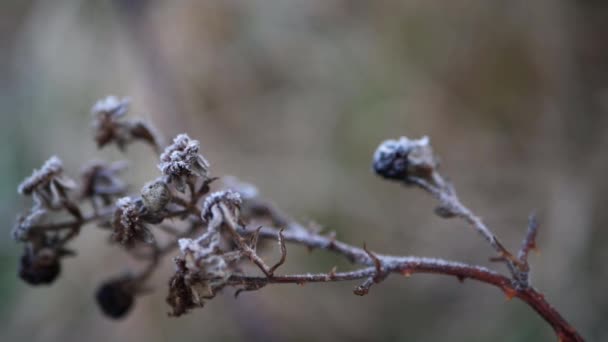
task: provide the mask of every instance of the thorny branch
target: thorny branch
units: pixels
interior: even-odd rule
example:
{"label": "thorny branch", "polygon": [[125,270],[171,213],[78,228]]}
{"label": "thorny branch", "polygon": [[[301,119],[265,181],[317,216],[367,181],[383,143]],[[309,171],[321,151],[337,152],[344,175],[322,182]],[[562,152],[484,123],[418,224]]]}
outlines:
{"label": "thorny branch", "polygon": [[[215,297],[224,287],[234,287],[236,296],[245,291],[256,291],[270,284],[296,284],[361,280],[361,284],[353,290],[356,295],[366,295],[373,285],[381,282],[391,274],[407,276],[417,273],[440,274],[479,281],[499,288],[510,298],[517,297],[524,301],[552,326],[560,341],[583,341],[582,337],[530,283],[528,257],[529,251],[535,249],[538,223],[534,215],[530,216],[527,233],[516,256],[507,249],[483,221],[461,202],[452,184],[442,177],[428,138],[388,140],[381,144],[374,155],[373,166],[376,173],[382,177],[425,190],[438,200],[439,204],[435,211],[440,217],[462,219],[484,237],[497,254],[492,260],[505,262],[511,275],[506,276],[485,267],[433,258],[384,255],[337,240],[335,234],[323,235],[295,221],[270,202],[261,198],[254,187],[232,178],[224,178],[229,190],[210,193],[210,184],[217,179],[209,176],[209,164],[199,152],[199,143],[184,134],[176,137],[160,156],[161,177],[146,184],[138,196],[124,197],[127,185],[118,177],[125,164],[94,162],[83,170],[79,200],[85,199],[90,202],[92,211],[87,214],[82,201],[77,201],[68,193],[76,188],[76,183],[64,175],[61,161],[55,156],[19,186],[19,193],[33,197],[34,203],[26,215],[20,217],[13,231],[14,238],[25,245],[19,276],[32,285],[48,284],[54,281],[60,272],[61,258],[75,254],[64,246],[77,236],[83,226],[94,223],[101,228],[112,230],[112,240],[121,244],[132,257],[146,261],[147,265],[138,272],[122,275],[102,284],[96,294],[97,301],[104,313],[113,318],[121,318],[129,312],[137,296],[147,292],[146,282],[158,267],[162,258],[179,248],[180,254],[175,258],[176,272],[170,280],[167,301],[171,307],[170,315],[179,316]],[[99,148],[113,142],[122,150],[138,139],[152,145],[156,152],[162,149],[153,128],[140,121],[123,119],[128,110],[128,100],[108,97],[93,106],[95,137]],[[287,260],[287,243],[333,252],[362,268],[346,272],[336,272],[335,267],[328,273],[279,275],[277,271]],[[278,241],[281,255],[279,260],[270,267],[258,254],[260,239]],[[259,268],[261,275],[244,274],[240,266],[247,261]],[[48,222],[49,212],[68,214],[72,219],[58,222]],[[185,228],[172,224],[175,220],[185,223]],[[163,232],[166,238],[163,243],[156,232]]]}

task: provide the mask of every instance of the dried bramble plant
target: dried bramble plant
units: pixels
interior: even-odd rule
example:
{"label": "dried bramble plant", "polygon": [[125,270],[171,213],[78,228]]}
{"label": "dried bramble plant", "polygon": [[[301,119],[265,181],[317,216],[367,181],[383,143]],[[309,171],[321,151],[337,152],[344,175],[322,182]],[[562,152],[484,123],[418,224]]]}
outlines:
{"label": "dried bramble plant", "polygon": [[[32,207],[17,219],[13,232],[13,238],[24,245],[24,253],[20,260],[19,276],[30,285],[51,284],[61,272],[61,258],[75,254],[65,246],[81,231],[83,226],[91,224],[110,230],[111,241],[126,249],[133,257],[147,262],[141,270],[117,276],[103,283],[94,295],[102,311],[109,317],[118,319],[127,315],[139,295],[145,292],[147,279],[157,268],[162,258],[175,252],[175,273],[168,282],[168,294],[166,300],[170,307],[169,316],[179,316],[203,305],[227,287],[235,288],[235,297],[244,291],[256,291],[270,284],[349,281],[360,280],[361,284],[353,290],[356,295],[366,295],[374,284],[380,283],[391,274],[409,276],[415,273],[430,273],[454,276],[460,280],[471,279],[497,287],[510,298],[517,297],[526,303],[551,325],[560,341],[584,341],[579,334],[530,282],[529,251],[536,248],[535,238],[538,230],[538,223],[532,214],[519,253],[510,252],[484,222],[460,201],[453,185],[440,174],[438,162],[427,137],[416,140],[405,138],[384,141],[373,155],[373,169],[380,177],[424,190],[437,199],[438,203],[435,213],[441,217],[463,220],[482,236],[496,253],[492,260],[506,264],[508,275],[480,266],[434,258],[383,255],[372,251],[365,246],[361,248],[337,240],[334,234],[323,235],[295,221],[269,202],[260,197],[256,187],[226,176],[223,190],[211,192],[210,187],[216,178],[211,177],[210,164],[200,153],[200,143],[181,133],[160,155],[159,177],[145,184],[139,194],[126,195],[126,182],[119,179],[125,163],[92,162],[83,169],[79,185],[64,174],[62,162],[53,156],[18,187],[19,193],[34,198]],[[129,144],[140,140],[161,151],[159,140],[150,126],[139,121],[124,120],[129,101],[109,97],[98,102],[93,108],[95,139],[100,148],[114,141],[122,151]],[[361,267],[355,271],[337,272],[335,268],[326,273],[279,274],[278,270],[287,258],[287,243],[330,251]],[[269,263],[258,255],[260,239],[277,240],[282,256],[273,263]],[[259,274],[247,274],[242,269],[243,263],[250,263],[259,269]],[[51,220],[51,216],[62,215],[71,217],[64,221]],[[163,242],[159,235],[171,236]]]}

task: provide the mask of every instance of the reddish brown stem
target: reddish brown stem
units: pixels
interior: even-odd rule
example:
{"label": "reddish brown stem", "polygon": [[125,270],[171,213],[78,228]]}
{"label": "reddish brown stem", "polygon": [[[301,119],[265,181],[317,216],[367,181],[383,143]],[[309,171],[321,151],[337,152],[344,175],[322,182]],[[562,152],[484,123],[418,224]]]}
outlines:
{"label": "reddish brown stem", "polygon": [[[409,261],[406,256],[402,262],[394,262],[386,268],[386,272],[400,273],[406,275],[417,273],[423,273],[440,274],[454,276],[460,280],[468,278],[498,287],[510,298],[516,297],[525,302],[550,324],[561,341],[584,341],[583,337],[563,318],[559,312],[548,303],[543,295],[533,288],[519,289],[512,285],[512,280],[505,276],[484,268],[460,263],[448,262],[438,263],[436,259],[417,258]],[[335,272],[316,274],[288,275],[275,275],[271,277],[258,277],[239,275],[233,275],[229,280],[229,285],[242,285],[260,288],[268,284],[279,284],[290,283],[299,284],[319,282],[349,281],[374,277],[378,269],[374,266],[350,272]]]}

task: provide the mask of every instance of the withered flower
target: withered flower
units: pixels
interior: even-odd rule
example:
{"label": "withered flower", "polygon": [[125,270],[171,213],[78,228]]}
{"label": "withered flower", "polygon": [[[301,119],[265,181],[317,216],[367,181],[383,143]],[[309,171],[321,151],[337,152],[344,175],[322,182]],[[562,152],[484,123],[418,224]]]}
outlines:
{"label": "withered flower", "polygon": [[127,163],[122,161],[111,163],[110,164],[99,161],[92,161],[82,170],[82,187],[81,198],[89,198],[95,201],[100,200],[104,206],[112,203],[115,198],[122,196],[127,192],[127,184],[118,175],[126,169]]}
{"label": "withered flower", "polygon": [[51,156],[39,170],[34,170],[31,176],[25,179],[18,187],[18,193],[25,195],[33,195],[36,207],[51,208],[56,208],[68,201],[67,196],[67,192],[76,187],[75,182],[63,175],[63,165],[61,160],[55,156]]}
{"label": "withered flower", "polygon": [[[191,309],[204,306],[204,300],[212,299],[225,285],[225,277],[206,278],[205,272],[191,270],[187,266],[187,262],[182,258],[176,258],[176,272],[169,281],[169,293],[166,299],[167,303],[171,306],[172,310],[168,315],[176,317],[186,313]],[[219,265],[225,265],[224,260],[218,256],[214,256],[213,260]],[[222,270],[228,267],[221,266],[217,269],[223,274],[230,274]]]}
{"label": "withered flower", "polygon": [[141,202],[128,197],[123,197],[117,201],[115,210],[112,222],[112,226],[114,230],[112,237],[114,241],[119,242],[127,246],[132,246],[135,242],[154,243],[154,236],[151,231],[147,228],[142,217],[143,211],[143,206]]}
{"label": "withered flower", "polygon": [[129,98],[120,99],[115,96],[109,96],[96,102],[91,111],[94,118],[93,125],[95,132],[95,139],[98,146],[100,148],[112,142],[116,143],[120,150],[124,150],[127,144],[134,140],[142,140],[147,143],[158,149],[159,144],[159,140],[155,131],[151,126],[139,120],[128,121],[122,119],[129,110],[130,100]]}
{"label": "withered flower", "polygon": [[175,259],[176,267],[176,271],[169,281],[169,292],[166,301],[173,310],[168,314],[171,316],[177,317],[186,313],[191,309],[202,306],[204,302],[195,302],[195,296],[193,296],[193,291],[189,285],[187,268],[185,266],[185,260],[178,258]]}
{"label": "withered flower", "polygon": [[225,204],[232,212],[236,217],[240,208],[242,202],[240,194],[238,192],[228,189],[229,190],[218,191],[211,194],[206,198],[202,206],[201,215],[203,219],[207,220],[211,219],[213,215],[212,211],[213,207],[221,203]]}
{"label": "withered flower", "polygon": [[403,181],[407,183],[410,177],[419,177],[424,179],[431,180],[432,172],[437,168],[438,164],[433,154],[431,147],[429,138],[426,136],[420,139],[412,140],[402,136],[399,140],[386,140],[378,147],[374,155],[373,162],[374,171],[379,175],[388,179]]}
{"label": "withered flower", "polygon": [[96,291],[95,298],[103,313],[110,318],[117,319],[124,318],[134,305],[137,288],[136,283],[131,276],[126,276],[119,278],[110,280],[102,284]]}
{"label": "withered flower", "polygon": [[46,244],[38,248],[32,245],[26,245],[24,252],[21,258],[18,273],[20,278],[31,285],[40,285],[49,284],[55,281],[59,275],[61,270],[60,258],[71,254],[73,253],[60,247],[58,248],[53,247],[52,244]]}
{"label": "withered flower", "polygon": [[200,144],[197,140],[190,139],[187,134],[181,134],[174,138],[173,144],[167,147],[160,157],[160,163],[158,167],[164,175],[168,178],[168,182],[172,183],[178,191],[183,192],[185,191],[186,180],[197,177],[207,179],[210,165],[204,157],[199,154]]}

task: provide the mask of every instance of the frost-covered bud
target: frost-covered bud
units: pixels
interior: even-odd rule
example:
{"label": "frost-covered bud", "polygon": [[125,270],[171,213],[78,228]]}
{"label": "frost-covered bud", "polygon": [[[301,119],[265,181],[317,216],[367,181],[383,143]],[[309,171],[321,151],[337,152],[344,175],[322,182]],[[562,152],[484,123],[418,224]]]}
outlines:
{"label": "frost-covered bud", "polygon": [[211,194],[205,199],[202,209],[202,218],[206,220],[211,219],[213,215],[212,211],[213,207],[221,203],[225,204],[235,215],[238,214],[238,211],[242,202],[241,197],[239,193],[231,190],[226,190],[222,191],[218,191]]}
{"label": "frost-covered bud", "polygon": [[173,183],[178,191],[184,192],[186,181],[189,177],[200,177],[204,179],[208,178],[209,169],[210,165],[204,157],[199,154],[200,144],[197,140],[190,139],[187,134],[181,134],[174,138],[173,144],[167,147],[160,157],[160,162],[158,167],[165,176],[168,177],[169,182]]}
{"label": "frost-covered bud", "polygon": [[114,229],[112,237],[116,241],[128,246],[130,246],[139,241],[147,243],[154,243],[154,236],[144,224],[142,218],[142,208],[141,203],[129,197],[125,197],[117,200],[116,208],[112,222],[112,226]]}
{"label": "frost-covered bud", "polygon": [[385,178],[394,180],[407,181],[412,176],[424,178],[429,178],[434,169],[438,166],[432,151],[429,138],[425,136],[420,139],[412,140],[402,136],[399,140],[386,140],[378,147],[374,154],[373,163],[374,171],[379,175]]}
{"label": "frost-covered bud", "polygon": [[135,300],[135,293],[132,279],[128,277],[109,281],[101,285],[98,289],[95,296],[97,302],[103,313],[110,318],[117,319],[123,318],[131,309]]}
{"label": "frost-covered bud", "polygon": [[20,260],[19,270],[18,273],[20,278],[31,285],[40,285],[49,284],[55,281],[61,270],[61,266],[58,253],[54,250],[50,248],[43,248],[35,252],[26,248],[26,249]]}
{"label": "frost-covered bud", "polygon": [[67,192],[75,188],[77,183],[63,175],[63,165],[61,160],[55,156],[51,156],[39,170],[34,170],[31,176],[27,178],[19,185],[18,190],[20,194],[33,196],[37,206],[46,207],[55,207],[67,199]]}
{"label": "frost-covered bud", "polygon": [[156,213],[164,209],[171,199],[171,194],[165,182],[161,180],[157,180],[148,183],[144,185],[141,191],[141,195],[144,206],[152,213]]}

